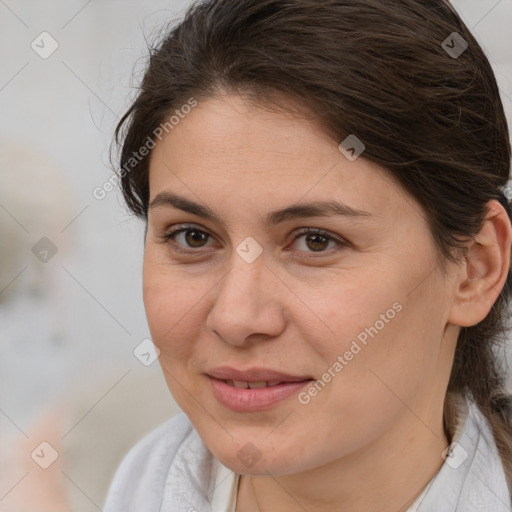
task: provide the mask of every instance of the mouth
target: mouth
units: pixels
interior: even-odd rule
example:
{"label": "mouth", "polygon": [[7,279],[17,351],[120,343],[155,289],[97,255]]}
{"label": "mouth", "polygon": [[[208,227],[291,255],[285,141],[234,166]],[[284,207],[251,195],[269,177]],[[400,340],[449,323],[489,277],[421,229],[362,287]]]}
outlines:
{"label": "mouth", "polygon": [[309,377],[288,375],[268,369],[252,369],[244,372],[230,368],[219,368],[208,373],[207,376],[210,382],[212,391],[214,396],[220,404],[236,412],[253,412],[262,411],[278,405],[287,398],[298,393],[306,385],[315,379]]}

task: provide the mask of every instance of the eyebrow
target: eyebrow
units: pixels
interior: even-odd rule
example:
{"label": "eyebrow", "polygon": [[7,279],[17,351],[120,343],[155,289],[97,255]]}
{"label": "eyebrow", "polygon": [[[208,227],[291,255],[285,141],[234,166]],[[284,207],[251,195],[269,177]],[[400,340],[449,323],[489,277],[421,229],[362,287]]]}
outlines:
{"label": "eyebrow", "polygon": [[[305,203],[300,203],[281,209],[273,211],[268,213],[265,221],[267,226],[273,226],[285,221],[300,218],[306,218],[318,216],[324,217],[334,215],[354,218],[367,217],[372,217],[372,214],[366,211],[353,208],[347,205],[334,200],[328,201],[320,201]],[[217,222],[225,227],[226,225],[210,208],[173,193],[166,191],[160,193],[153,199],[149,205],[149,209],[154,209],[160,207],[172,207],[195,215],[203,218],[212,220]]]}

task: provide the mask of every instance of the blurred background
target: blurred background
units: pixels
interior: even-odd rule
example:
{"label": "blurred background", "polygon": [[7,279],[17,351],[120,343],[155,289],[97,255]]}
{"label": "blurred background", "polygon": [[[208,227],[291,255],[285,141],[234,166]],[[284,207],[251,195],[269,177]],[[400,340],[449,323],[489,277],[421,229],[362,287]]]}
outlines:
{"label": "blurred background", "polygon": [[[141,283],[143,244],[143,225],[127,213],[117,189],[110,186],[109,148],[115,125],[134,97],[145,64],[146,44],[163,24],[182,16],[190,1],[80,0],[54,1],[0,0],[0,487],[0,511],[19,512],[101,511],[109,483],[124,454],[138,439],[179,410],[170,395],[147,340],[150,336],[144,314]],[[512,123],[512,0],[460,0],[452,2],[485,49],[497,76],[509,121]]]}

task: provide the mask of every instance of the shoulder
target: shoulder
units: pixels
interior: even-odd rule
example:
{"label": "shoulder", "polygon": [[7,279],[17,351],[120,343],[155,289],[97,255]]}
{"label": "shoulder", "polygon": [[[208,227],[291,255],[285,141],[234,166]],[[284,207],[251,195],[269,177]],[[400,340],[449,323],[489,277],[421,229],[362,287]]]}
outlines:
{"label": "shoulder", "polygon": [[189,419],[182,411],[156,428],[141,439],[130,450],[124,458],[118,468],[111,483],[105,503],[104,512],[126,512],[132,510],[139,510],[141,505],[145,511],[159,510],[163,491],[169,470],[180,448],[190,437],[194,437],[195,431]]}

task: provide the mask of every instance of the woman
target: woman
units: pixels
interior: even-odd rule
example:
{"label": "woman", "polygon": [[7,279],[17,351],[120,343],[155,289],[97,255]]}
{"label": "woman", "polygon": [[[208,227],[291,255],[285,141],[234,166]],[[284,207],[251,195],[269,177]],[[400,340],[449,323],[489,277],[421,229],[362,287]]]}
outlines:
{"label": "woman", "polygon": [[481,48],[450,5],[440,0],[325,0],[213,0],[194,5],[152,52],[139,95],[118,126],[115,136],[122,142],[120,179],[128,207],[146,222],[143,292],[149,326],[168,387],[183,411],[142,440],[123,461],[112,484],[104,511],[375,511],[511,511],[512,476],[512,407],[498,353],[510,290],[510,252],[512,232],[508,202],[502,190],[510,174],[510,148],[507,125],[493,72]]}

